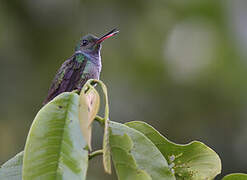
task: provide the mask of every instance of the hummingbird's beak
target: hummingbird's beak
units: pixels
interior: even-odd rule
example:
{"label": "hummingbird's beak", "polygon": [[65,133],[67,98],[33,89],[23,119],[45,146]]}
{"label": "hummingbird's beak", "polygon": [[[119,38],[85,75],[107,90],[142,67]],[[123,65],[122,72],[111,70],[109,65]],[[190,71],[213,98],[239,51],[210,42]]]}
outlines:
{"label": "hummingbird's beak", "polygon": [[96,44],[98,44],[104,41],[104,40],[109,38],[117,34],[118,33],[120,32],[115,28],[116,29],[114,29],[103,36],[96,41]]}

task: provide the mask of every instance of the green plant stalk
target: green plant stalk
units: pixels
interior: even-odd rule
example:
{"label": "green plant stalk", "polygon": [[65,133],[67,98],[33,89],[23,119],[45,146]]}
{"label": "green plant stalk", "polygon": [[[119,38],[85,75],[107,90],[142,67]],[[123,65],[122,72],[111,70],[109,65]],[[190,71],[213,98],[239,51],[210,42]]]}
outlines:
{"label": "green plant stalk", "polygon": [[103,118],[98,115],[97,115],[94,120],[98,122],[100,125],[104,126],[105,122],[104,118]]}
{"label": "green plant stalk", "polygon": [[89,160],[95,157],[103,154],[103,150],[101,149],[99,150],[97,150],[93,152],[88,155],[89,159]]}

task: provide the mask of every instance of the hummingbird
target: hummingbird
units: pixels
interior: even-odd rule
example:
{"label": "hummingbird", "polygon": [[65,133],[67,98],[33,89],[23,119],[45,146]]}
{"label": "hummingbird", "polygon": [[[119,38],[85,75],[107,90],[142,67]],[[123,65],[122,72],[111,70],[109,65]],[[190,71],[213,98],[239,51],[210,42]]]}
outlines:
{"label": "hummingbird", "polygon": [[61,93],[66,92],[70,92],[74,90],[78,90],[80,91],[84,84],[90,79],[99,79],[101,70],[102,68],[100,50],[101,52],[102,45],[101,43],[105,40],[115,35],[119,32],[115,28],[113,30],[99,38],[93,35],[89,34],[82,37],[76,46],[74,54],[64,62],[58,71],[54,79],[53,80],[48,92],[48,96],[46,98],[43,102],[43,106],[50,101],[55,97]]}

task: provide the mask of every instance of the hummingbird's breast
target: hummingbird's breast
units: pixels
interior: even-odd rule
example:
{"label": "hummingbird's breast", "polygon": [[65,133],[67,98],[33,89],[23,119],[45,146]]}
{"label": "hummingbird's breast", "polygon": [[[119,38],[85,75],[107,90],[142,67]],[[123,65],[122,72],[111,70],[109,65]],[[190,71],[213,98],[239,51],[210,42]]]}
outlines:
{"label": "hummingbird's breast", "polygon": [[81,66],[82,79],[85,75],[93,79],[99,79],[100,74],[102,66],[101,61],[100,52],[94,53],[86,53],[79,51],[77,51],[75,61],[79,62],[80,63],[85,64],[85,66]]}
{"label": "hummingbird's breast", "polygon": [[87,71],[90,75],[91,74],[94,79],[99,79],[100,73],[102,68],[101,59],[100,52],[97,53],[88,55],[91,57],[89,58],[88,59],[87,64],[85,69],[87,69]]}
{"label": "hummingbird's breast", "polygon": [[86,65],[85,69],[85,73],[89,74],[89,75],[91,79],[99,79],[102,66],[101,67],[101,63],[99,64],[97,64],[89,60]]}

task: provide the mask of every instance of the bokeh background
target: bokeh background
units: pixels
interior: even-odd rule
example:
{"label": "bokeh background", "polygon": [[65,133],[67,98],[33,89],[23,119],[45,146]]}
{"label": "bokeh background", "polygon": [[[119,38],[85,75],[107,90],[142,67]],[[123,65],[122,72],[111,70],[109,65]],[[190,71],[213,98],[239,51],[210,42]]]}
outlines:
{"label": "bokeh background", "polygon": [[[193,140],[200,140],[215,150],[222,159],[223,171],[217,179],[231,172],[247,172],[247,111],[247,82],[247,1],[243,0],[211,0],[200,1],[196,0],[183,1],[179,0],[168,1],[164,0],[127,0],[123,1],[107,0],[40,0],[36,1],[28,0],[18,1],[0,0],[0,137],[0,165],[23,149],[29,128],[46,95],[51,82],[57,70],[66,58],[71,56],[80,37],[88,33],[92,33],[99,36],[117,26],[120,30],[120,34],[106,41],[103,46],[102,53],[103,69],[101,78],[108,87],[110,99],[110,111],[111,119],[120,122],[126,122],[132,120],[141,120],[149,123],[171,140],[177,143],[187,143]],[[104,174],[100,158],[96,158],[90,163],[89,180],[100,179],[116,179],[115,175],[110,176]],[[94,147],[100,147],[101,131],[96,125],[94,136]]]}

